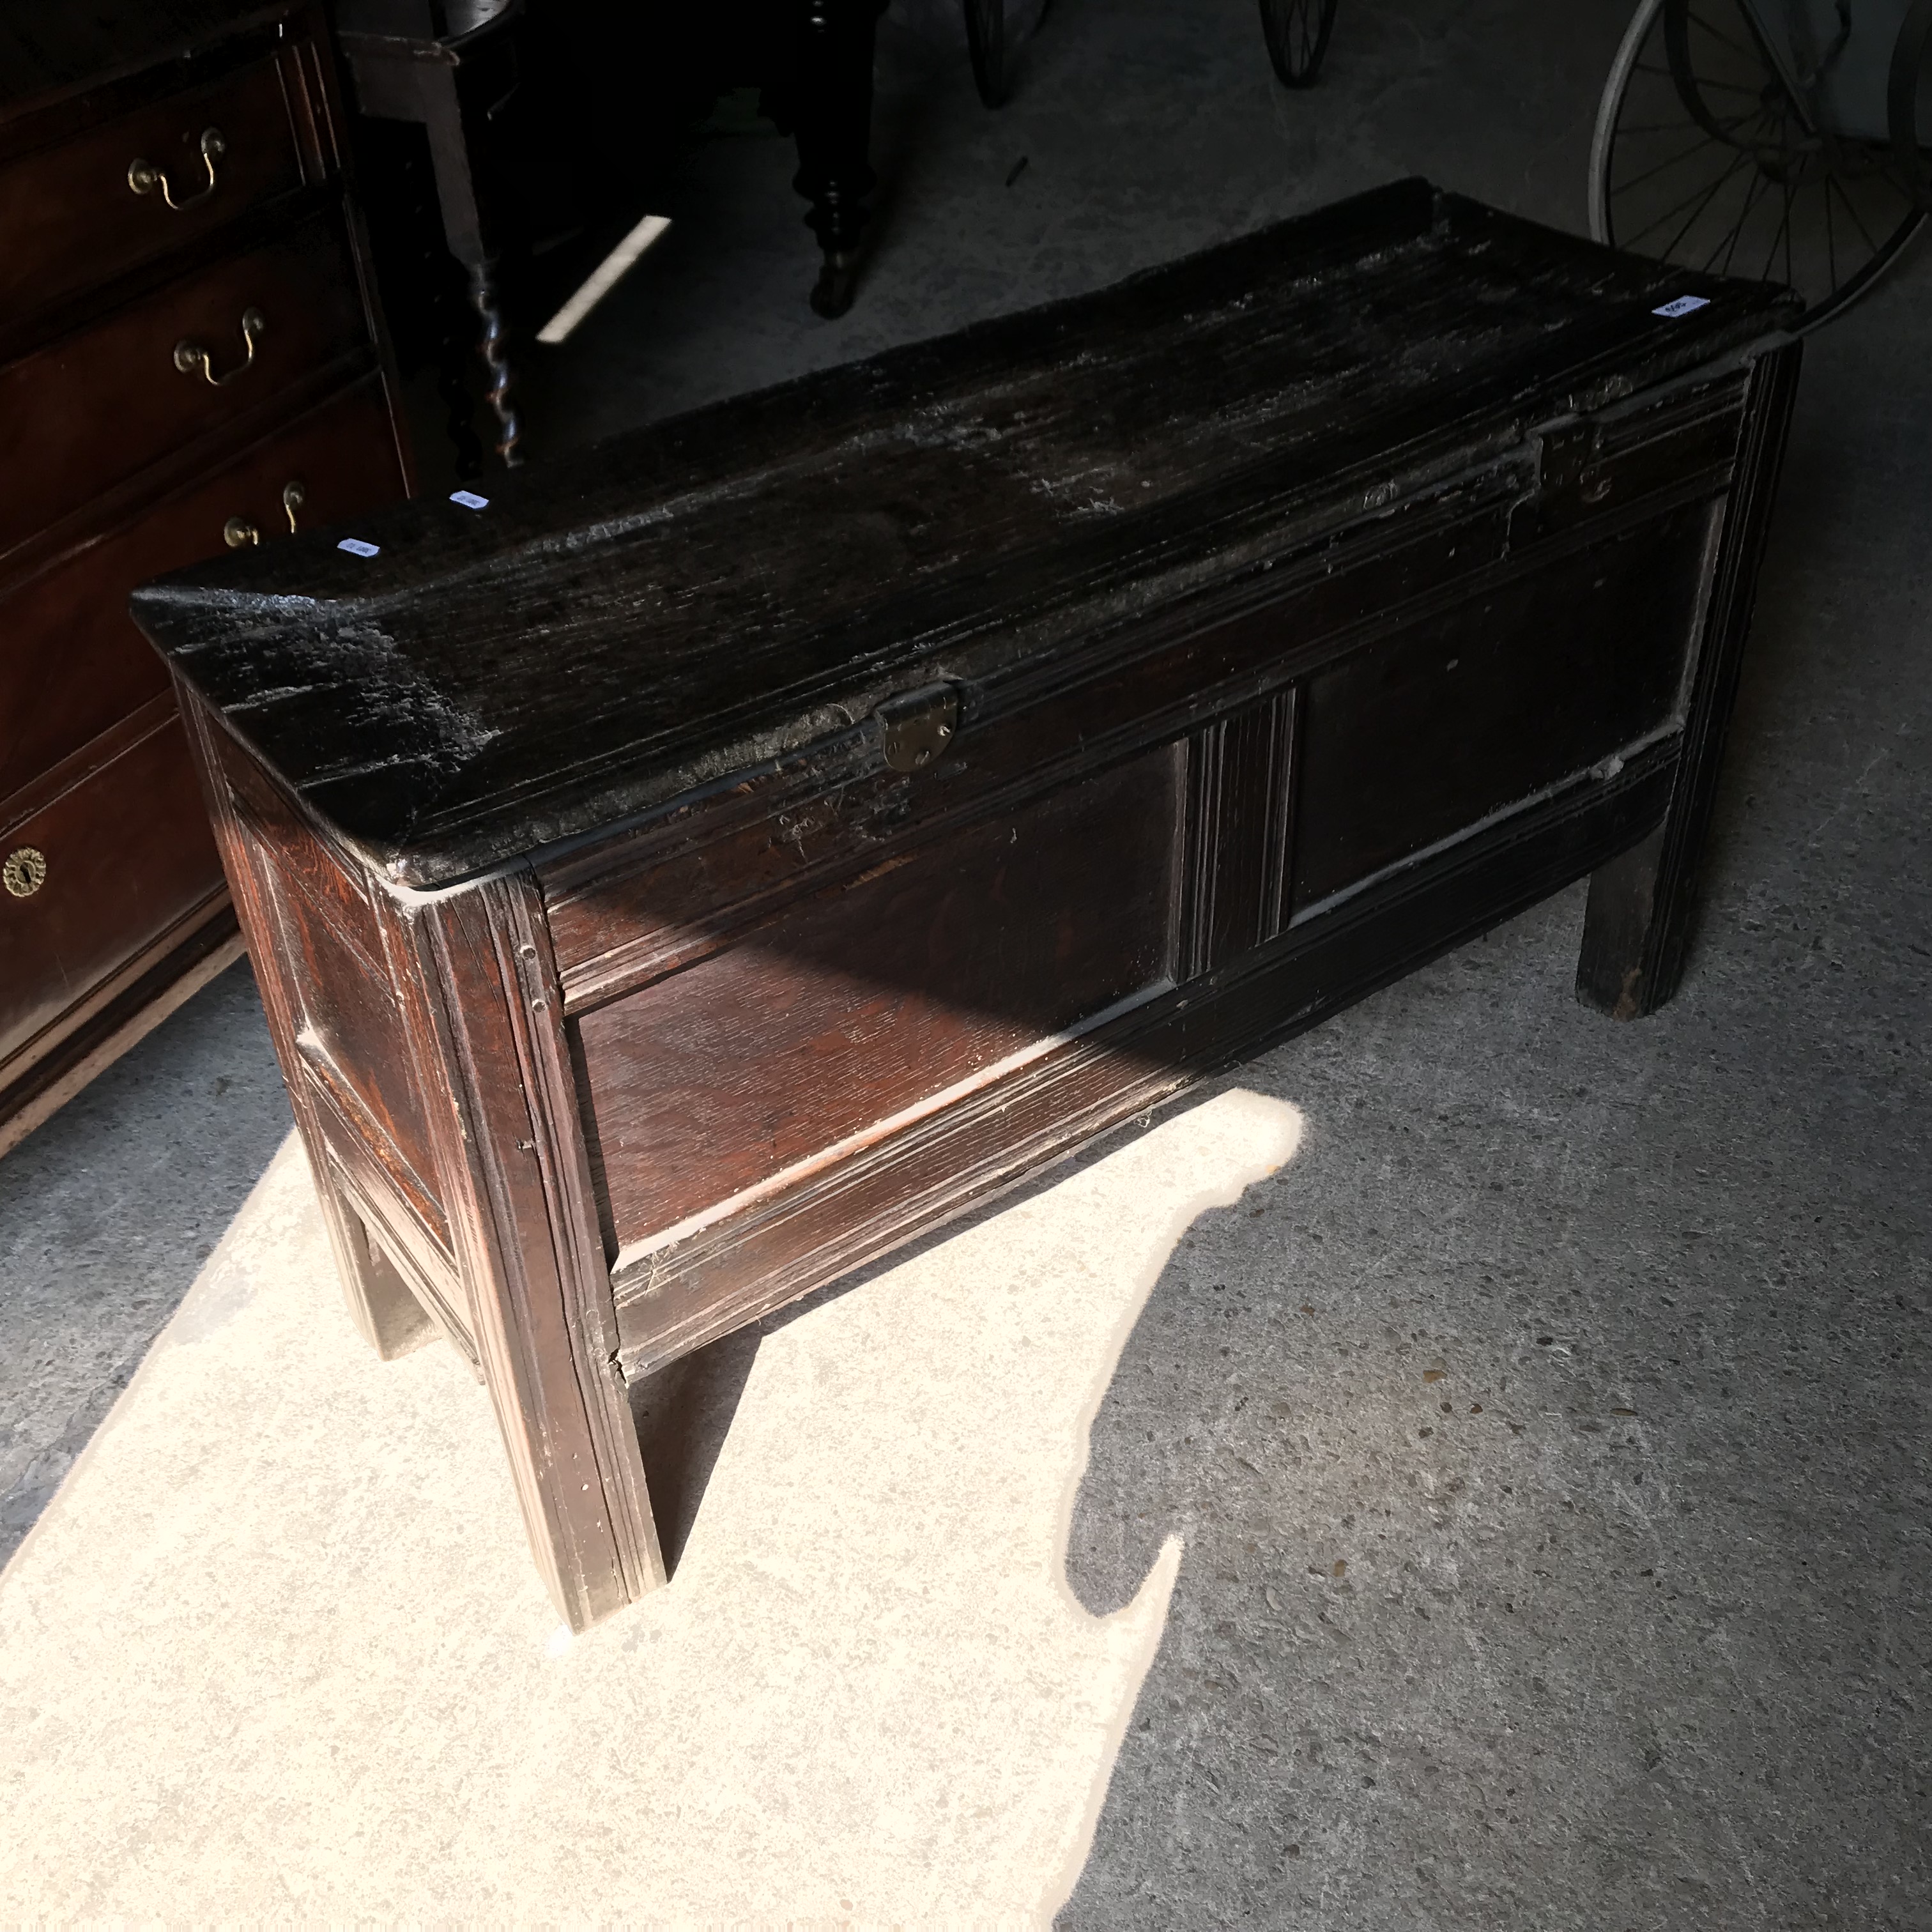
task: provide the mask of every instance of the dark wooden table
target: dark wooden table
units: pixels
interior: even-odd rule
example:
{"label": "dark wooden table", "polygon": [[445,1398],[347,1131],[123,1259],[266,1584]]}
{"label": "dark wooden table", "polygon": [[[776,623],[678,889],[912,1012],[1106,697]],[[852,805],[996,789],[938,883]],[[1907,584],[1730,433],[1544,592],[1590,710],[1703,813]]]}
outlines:
{"label": "dark wooden table", "polygon": [[402,1346],[425,1310],[477,1364],[496,1404],[539,1562],[574,1626],[613,1611],[663,1575],[626,1390],[668,1364],[951,1216],[1232,1058],[1305,1026],[1584,874],[1592,874],[1579,991],[1620,1016],[1646,1012],[1673,987],[1798,360],[1777,292],[1659,269],[1406,182],[1072,302],[718,405],[508,484],[482,509],[426,502],[146,589],[135,608],[176,676],[352,1310],[379,1348]]}

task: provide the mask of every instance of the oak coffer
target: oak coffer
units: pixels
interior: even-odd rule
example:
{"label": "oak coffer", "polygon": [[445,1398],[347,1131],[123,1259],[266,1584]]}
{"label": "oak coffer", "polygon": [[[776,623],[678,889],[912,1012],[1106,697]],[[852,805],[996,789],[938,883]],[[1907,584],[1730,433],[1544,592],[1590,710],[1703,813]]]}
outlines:
{"label": "oak coffer", "polygon": [[1798,362],[1789,297],[1622,256],[1408,182],[1071,301],[719,404],[451,503],[415,504],[150,586],[134,605],[176,676],[352,1311],[385,1352],[432,1319],[478,1366],[497,1408],[538,1561],[573,1625],[608,1613],[663,1575],[628,1391],[676,1359],[918,1233],[1233,1057],[1301,1027],[1588,872],[1580,992],[1617,1016],[1643,1013],[1672,988]]}

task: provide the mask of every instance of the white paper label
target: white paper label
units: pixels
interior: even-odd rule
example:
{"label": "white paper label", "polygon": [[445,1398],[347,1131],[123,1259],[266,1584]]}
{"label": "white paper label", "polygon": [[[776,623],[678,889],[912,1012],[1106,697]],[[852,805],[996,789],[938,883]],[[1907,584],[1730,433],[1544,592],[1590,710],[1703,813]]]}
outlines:
{"label": "white paper label", "polygon": [[449,501],[475,512],[488,507],[489,499],[466,490],[459,490],[452,494]]}
{"label": "white paper label", "polygon": [[1676,319],[1692,314],[1708,304],[1708,298],[1687,294],[1653,309],[1652,314],[1662,317]]}
{"label": "white paper label", "polygon": [[340,541],[338,548],[340,550],[363,558],[372,557],[378,554],[380,546],[358,538],[348,538]]}

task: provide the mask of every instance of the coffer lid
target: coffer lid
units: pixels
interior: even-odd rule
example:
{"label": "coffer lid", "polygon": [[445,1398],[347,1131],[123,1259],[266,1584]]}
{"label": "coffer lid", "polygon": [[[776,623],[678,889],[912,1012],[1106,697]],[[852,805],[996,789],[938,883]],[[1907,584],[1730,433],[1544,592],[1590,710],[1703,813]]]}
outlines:
{"label": "coffer lid", "polygon": [[487,509],[419,500],[328,532],[281,541],[181,573],[135,593],[134,614],[176,670],[296,792],[391,879],[420,889],[446,885],[862,723],[884,697],[944,675],[971,681],[1234,579],[1387,506],[1425,475],[1501,459],[1539,422],[1613,400],[1746,350],[1796,318],[1796,298],[1761,284],[1705,278],[1612,252],[1411,180],[1263,230],[1102,290],[741,397],[618,437],[576,458],[482,483]]}

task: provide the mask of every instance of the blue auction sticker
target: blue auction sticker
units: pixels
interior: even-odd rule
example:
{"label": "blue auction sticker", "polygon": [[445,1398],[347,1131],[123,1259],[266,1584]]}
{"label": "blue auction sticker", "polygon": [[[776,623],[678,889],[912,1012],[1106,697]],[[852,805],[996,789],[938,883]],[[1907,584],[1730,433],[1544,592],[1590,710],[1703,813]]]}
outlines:
{"label": "blue auction sticker", "polygon": [[459,490],[451,494],[449,501],[474,512],[488,507],[489,499],[467,490]]}
{"label": "blue auction sticker", "polygon": [[379,554],[380,546],[360,538],[348,538],[340,541],[338,548],[340,550],[363,558],[372,557]]}
{"label": "blue auction sticker", "polygon": [[1691,314],[1708,304],[1708,298],[1687,294],[1654,308],[1652,313],[1659,316],[1675,320]]}

